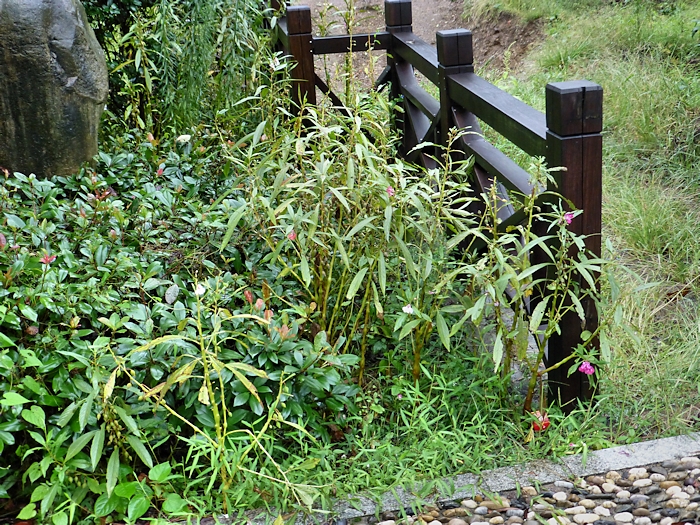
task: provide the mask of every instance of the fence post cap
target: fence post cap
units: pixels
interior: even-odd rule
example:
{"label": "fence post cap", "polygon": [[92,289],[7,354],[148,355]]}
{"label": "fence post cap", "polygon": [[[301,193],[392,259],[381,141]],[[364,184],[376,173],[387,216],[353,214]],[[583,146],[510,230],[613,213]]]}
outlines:
{"label": "fence post cap", "polygon": [[312,27],[311,10],[309,6],[300,5],[296,6],[287,6],[286,12],[287,18],[288,30],[289,34],[304,34],[312,32]]}
{"label": "fence post cap", "polygon": [[439,64],[446,67],[464,65],[471,65],[473,61],[472,32],[466,29],[454,29],[450,30],[444,30],[436,32],[436,44]]}
{"label": "fence post cap", "polygon": [[546,85],[546,120],[548,129],[561,136],[568,136],[602,132],[602,110],[603,90],[601,86],[593,82],[584,80],[550,83]]}
{"label": "fence post cap", "polygon": [[386,26],[412,26],[412,4],[411,0],[384,0],[385,12],[385,22]]}

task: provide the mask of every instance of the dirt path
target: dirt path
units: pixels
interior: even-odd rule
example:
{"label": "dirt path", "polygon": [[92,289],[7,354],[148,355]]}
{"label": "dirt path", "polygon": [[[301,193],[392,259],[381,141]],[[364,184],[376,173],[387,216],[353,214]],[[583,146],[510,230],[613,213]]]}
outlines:
{"label": "dirt path", "polygon": [[[435,33],[440,30],[462,28],[471,29],[474,35],[475,66],[487,71],[499,71],[503,69],[505,56],[509,68],[516,69],[528,50],[542,39],[542,24],[535,22],[523,24],[505,14],[495,19],[473,21],[464,19],[464,0],[412,0],[413,30],[420,38],[433,45],[435,44]],[[314,24],[314,34],[347,34],[346,25],[342,15],[347,12],[347,5],[351,0],[294,0],[296,4],[303,4],[311,7]],[[385,30],[383,0],[354,0],[356,10],[354,33],[370,33]],[[343,59],[343,55],[329,55],[326,66],[331,73],[331,77],[337,78]],[[361,77],[369,62],[367,53],[356,53],[353,58],[356,59],[355,70],[357,76]],[[380,72],[384,63],[381,59],[377,66]],[[322,59],[318,58],[317,68],[322,67]],[[369,79],[364,79],[361,83],[370,84]]]}

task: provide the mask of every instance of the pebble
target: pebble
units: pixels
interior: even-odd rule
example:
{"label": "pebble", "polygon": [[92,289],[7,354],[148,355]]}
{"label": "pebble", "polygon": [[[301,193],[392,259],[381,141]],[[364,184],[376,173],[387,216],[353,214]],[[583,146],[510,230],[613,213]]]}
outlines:
{"label": "pebble", "polygon": [[605,478],[611,480],[614,482],[621,479],[622,475],[617,471],[612,470],[614,471],[610,471],[606,474]]}
{"label": "pebble", "polygon": [[447,525],[467,525],[466,521],[462,519],[458,518],[454,518],[450,520]]}
{"label": "pebble", "polygon": [[393,520],[385,520],[387,521],[382,521],[377,524],[378,525],[395,525],[396,522]]}
{"label": "pebble", "polygon": [[665,517],[660,520],[659,525],[670,525],[674,522],[673,518],[669,517]]}
{"label": "pebble", "polygon": [[505,520],[504,519],[502,516],[496,516],[489,519],[489,524],[492,525],[499,525],[503,524]]}
{"label": "pebble", "polygon": [[547,521],[549,525],[568,525],[572,522],[566,518],[562,516],[554,516],[550,518]]}
{"label": "pebble", "polygon": [[680,486],[676,485],[668,487],[665,492],[669,495],[672,496],[675,494],[680,493],[682,490]]}
{"label": "pebble", "polygon": [[618,486],[613,483],[608,482],[604,482],[601,487],[604,492],[606,493],[610,493],[619,491],[620,489]]}
{"label": "pebble", "polygon": [[574,515],[573,519],[576,523],[580,525],[592,523],[599,519],[599,517],[597,514],[589,513],[580,514]]}
{"label": "pebble", "polygon": [[673,486],[680,486],[680,484],[676,481],[671,481],[667,480],[667,481],[660,482],[659,485],[660,488],[665,490]]}
{"label": "pebble", "polygon": [[617,491],[616,497],[618,500],[621,499],[629,499],[631,496],[630,492],[626,490],[622,490],[618,492]]}
{"label": "pebble", "polygon": [[618,522],[625,523],[629,523],[633,521],[633,516],[631,513],[625,512],[621,512],[623,513],[618,513],[613,516],[615,521]]}
{"label": "pebble", "polygon": [[596,503],[592,500],[588,499],[584,499],[579,502],[579,505],[585,508],[586,509],[592,509],[596,507]]}
{"label": "pebble", "polygon": [[685,457],[681,458],[680,463],[683,468],[690,470],[700,468],[700,459],[696,457]]}
{"label": "pebble", "polygon": [[634,524],[637,525],[651,525],[652,522],[651,522],[650,518],[646,517],[639,517],[634,520]]}
{"label": "pebble", "polygon": [[536,488],[532,486],[523,486],[521,490],[523,495],[526,496],[531,496],[529,497],[535,496],[539,493],[538,492]]}
{"label": "pebble", "polygon": [[467,515],[468,513],[467,509],[465,508],[457,507],[459,508],[447,509],[443,511],[443,516],[447,518],[462,517]]}
{"label": "pebble", "polygon": [[463,500],[461,503],[462,506],[468,509],[475,509],[478,507],[478,503],[471,499],[467,499],[469,500]]}
{"label": "pebble", "polygon": [[489,523],[484,521],[473,521],[472,520],[471,525],[489,525]]}
{"label": "pebble", "polygon": [[570,490],[574,488],[574,484],[570,482],[561,480],[562,481],[555,481],[554,484],[557,487]]}
{"label": "pebble", "polygon": [[656,483],[666,481],[666,476],[662,474],[658,473],[653,473],[649,475],[649,479]]}
{"label": "pebble", "polygon": [[435,520],[428,522],[428,525],[442,525],[442,523],[438,520]]}
{"label": "pebble", "polygon": [[515,517],[522,518],[524,515],[524,510],[515,508],[510,508],[512,509],[508,509],[505,513],[507,517]]}
{"label": "pebble", "polygon": [[696,502],[692,502],[691,504],[690,502],[686,508],[687,511],[695,511],[700,507],[700,503]]}
{"label": "pebble", "polygon": [[598,486],[592,486],[590,492],[592,494],[601,494],[601,488]]}
{"label": "pebble", "polygon": [[610,510],[602,506],[598,506],[593,509],[594,513],[599,516],[605,517],[609,517],[611,514]]}
{"label": "pebble", "polygon": [[669,473],[667,477],[668,480],[673,481],[680,481],[684,480],[687,476],[688,474],[686,470],[681,470],[683,471],[677,471]]}
{"label": "pebble", "polygon": [[516,516],[510,516],[506,522],[506,523],[510,525],[519,525],[523,523],[523,518]]}
{"label": "pebble", "polygon": [[636,487],[647,487],[651,485],[653,483],[651,479],[647,478],[642,478],[644,479],[637,479],[637,480],[633,482],[633,486]]}
{"label": "pebble", "polygon": [[557,492],[552,495],[552,498],[558,502],[563,502],[567,500],[568,496],[569,495],[565,492]]}
{"label": "pebble", "polygon": [[633,468],[629,469],[628,473],[630,477],[635,475],[638,479],[643,477],[648,476],[647,469],[643,467],[635,467],[637,468]]}
{"label": "pebble", "polygon": [[565,509],[565,513],[568,515],[572,515],[585,514],[587,509],[585,507],[578,505],[580,506],[576,506],[569,508]]}
{"label": "pebble", "polygon": [[590,476],[586,478],[587,483],[599,486],[605,483],[605,479],[601,476]]}
{"label": "pebble", "polygon": [[479,506],[474,509],[474,513],[478,515],[483,515],[481,516],[488,514],[489,510],[487,507],[483,506]]}
{"label": "pebble", "polygon": [[648,509],[642,508],[637,508],[632,511],[632,515],[639,517],[647,517],[650,515],[650,511]]}
{"label": "pebble", "polygon": [[508,499],[503,498],[496,501],[490,500],[482,501],[481,506],[485,507],[490,510],[494,510],[499,509],[510,506],[510,503]]}
{"label": "pebble", "polygon": [[608,500],[601,502],[601,506],[608,509],[612,509],[616,507],[616,504],[612,501]]}

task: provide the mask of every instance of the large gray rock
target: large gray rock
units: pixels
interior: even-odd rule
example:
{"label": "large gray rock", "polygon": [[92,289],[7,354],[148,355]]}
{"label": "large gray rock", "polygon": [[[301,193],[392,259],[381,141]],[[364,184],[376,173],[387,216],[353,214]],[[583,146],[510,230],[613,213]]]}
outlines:
{"label": "large gray rock", "polygon": [[108,75],[104,55],[87,20],[84,9],[79,0],[0,0],[0,166],[12,170],[47,177],[72,173],[97,153],[97,137],[99,121],[108,93]]}

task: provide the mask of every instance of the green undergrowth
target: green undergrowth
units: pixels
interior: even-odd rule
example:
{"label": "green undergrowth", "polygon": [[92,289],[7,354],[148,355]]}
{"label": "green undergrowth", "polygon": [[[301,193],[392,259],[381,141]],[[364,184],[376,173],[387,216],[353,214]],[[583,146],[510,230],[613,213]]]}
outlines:
{"label": "green undergrowth", "polygon": [[[566,228],[578,211],[566,213],[555,193],[543,207],[524,195],[525,224],[503,232],[495,225],[496,195],[474,196],[468,190],[472,165],[437,153],[438,169],[425,171],[396,159],[395,104],[384,93],[344,94],[350,117],[332,110],[326,100],[298,115],[289,106],[289,63],[272,51],[257,2],[119,2],[112,12],[93,11],[111,65],[113,90],[103,124],[101,151],[94,164],[71,176],[47,180],[3,171],[0,187],[0,513],[53,524],[188,520],[260,507],[306,512],[329,508],[332,498],[365,492],[375,496],[398,485],[430,480],[420,495],[429,499],[439,477],[602,448],[612,443],[676,432],[695,416],[694,297],[694,244],[694,134],[677,118],[692,111],[695,86],[689,79],[684,98],[648,97],[646,110],[611,88],[610,112],[618,105],[617,120],[608,121],[605,212],[608,256],[625,263],[615,279],[607,262],[572,248],[584,242]],[[537,406],[545,342],[556,332],[564,315],[582,316],[584,298],[599,308],[602,330],[584,337],[570,360],[559,364],[575,374],[583,360],[591,362],[601,380],[596,401],[565,416],[556,407]],[[666,86],[675,96],[696,52],[691,34],[666,54],[674,24],[659,24],[656,18],[694,14],[681,6],[671,15],[636,5],[604,5],[594,12],[627,22],[635,16],[646,43],[652,25],[664,34],[637,49],[623,31],[618,49],[628,48],[627,83],[645,84],[631,73],[649,61],[669,74]],[[613,77],[614,47],[557,62],[548,47],[584,13],[561,4],[548,23],[549,36],[527,81],[507,72],[495,80],[539,108],[544,82],[581,76],[590,67],[606,83]],[[513,153],[539,187],[553,177],[541,161]],[[542,264],[559,284],[547,287],[527,255],[537,245],[549,256]],[[548,410],[549,429],[534,433],[537,409]],[[525,371],[524,392],[510,382],[513,368]],[[587,286],[601,268],[603,295]],[[528,313],[522,301],[536,293],[543,300]],[[647,383],[630,383],[630,369],[646,377]],[[603,343],[600,356],[590,351],[596,337]],[[546,235],[535,234],[536,223],[547,223]],[[528,337],[540,344],[528,353]],[[659,202],[640,209],[655,194]],[[648,71],[650,83],[662,75]]]}
{"label": "green undergrowth", "polygon": [[[697,31],[700,8],[695,2],[631,0],[627,2],[589,2],[571,9],[568,2],[473,2],[474,13],[489,17],[503,9],[525,21],[539,17],[544,27],[542,41],[515,70],[482,73],[538,110],[544,110],[544,86],[549,82],[588,78],[604,88],[604,155],[603,244],[610,258],[621,263],[616,272],[624,290],[628,290],[622,316],[635,331],[619,331],[612,342],[614,359],[606,371],[601,391],[606,396],[601,408],[609,421],[612,439],[623,442],[681,433],[698,429],[697,408],[700,402],[697,342],[699,278],[698,210],[700,206],[698,139],[698,108],[700,104],[700,39]],[[501,144],[514,158],[526,163],[523,153],[506,144]]]}

